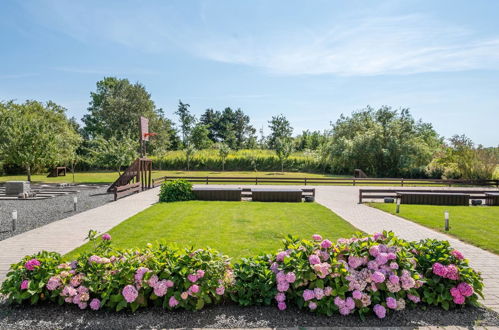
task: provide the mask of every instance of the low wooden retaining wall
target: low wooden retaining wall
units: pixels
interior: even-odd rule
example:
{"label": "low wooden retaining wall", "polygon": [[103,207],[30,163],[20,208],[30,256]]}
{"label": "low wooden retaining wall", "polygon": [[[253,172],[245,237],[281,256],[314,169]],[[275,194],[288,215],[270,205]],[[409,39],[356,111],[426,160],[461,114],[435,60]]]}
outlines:
{"label": "low wooden retaining wall", "polygon": [[114,195],[114,199],[115,201],[123,197],[136,193],[138,193],[142,190],[141,186],[141,182],[135,182],[137,183],[126,184],[128,185],[118,186],[113,188]]}
{"label": "low wooden retaining wall", "polygon": [[410,204],[433,205],[463,205],[468,206],[469,204],[470,194],[459,193],[439,192],[438,193],[424,192],[398,192],[397,196],[400,200],[400,204]]}
{"label": "low wooden retaining wall", "polygon": [[[468,200],[471,199],[478,199],[487,200],[487,194],[492,194],[492,196],[496,196],[496,194],[499,194],[499,191],[495,190],[447,190],[425,189],[406,189],[402,190],[390,189],[359,189],[359,203],[363,203],[365,199],[371,200],[389,198],[397,198],[401,194],[424,194],[428,195],[433,194],[433,195],[456,194],[463,194],[468,196]],[[487,201],[487,205],[492,205],[494,204],[489,204]],[[466,205],[464,204],[458,204],[461,205]]]}
{"label": "low wooden retaining wall", "polygon": [[226,201],[241,201],[242,193],[242,188],[204,188],[194,187],[193,192],[197,200],[203,200]]}

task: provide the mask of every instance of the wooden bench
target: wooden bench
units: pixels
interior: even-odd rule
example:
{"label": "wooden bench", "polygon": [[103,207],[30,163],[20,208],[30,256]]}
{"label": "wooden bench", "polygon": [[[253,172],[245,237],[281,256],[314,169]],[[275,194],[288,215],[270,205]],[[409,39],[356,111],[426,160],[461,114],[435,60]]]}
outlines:
{"label": "wooden bench", "polygon": [[198,200],[205,200],[226,201],[241,201],[242,192],[242,188],[216,188],[198,187],[194,187],[192,190],[194,194]]}
{"label": "wooden bench", "polygon": [[491,206],[499,206],[499,192],[486,192],[485,195],[486,205]]}
{"label": "wooden bench", "polygon": [[289,188],[276,189],[264,188],[251,188],[252,196],[252,201],[271,202],[302,202],[303,189]]}
{"label": "wooden bench", "polygon": [[56,167],[51,170],[51,172],[46,176],[49,177],[53,177],[66,176],[67,168],[65,167]]}
{"label": "wooden bench", "polygon": [[414,192],[397,192],[397,198],[400,198],[400,204],[410,204],[433,205],[463,205],[468,206],[469,204],[470,195],[462,193],[448,193]]}
{"label": "wooden bench", "polygon": [[135,183],[131,183],[126,185],[120,186],[118,186],[113,189],[114,191],[114,199],[115,201],[121,198],[141,191],[141,182],[137,182]]}

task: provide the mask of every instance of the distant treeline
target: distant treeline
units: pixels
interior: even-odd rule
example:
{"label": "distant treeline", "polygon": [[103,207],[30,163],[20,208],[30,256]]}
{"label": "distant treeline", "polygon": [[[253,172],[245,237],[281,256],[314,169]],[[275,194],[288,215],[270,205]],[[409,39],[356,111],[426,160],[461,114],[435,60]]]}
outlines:
{"label": "distant treeline", "polygon": [[28,174],[43,171],[57,165],[65,165],[75,170],[110,169],[121,171],[139,155],[139,116],[149,117],[150,132],[156,133],[147,144],[147,154],[154,159],[154,168],[171,169],[289,171],[323,172],[337,174],[352,174],[357,167],[373,177],[415,177],[484,179],[493,177],[499,160],[499,148],[477,146],[465,135],[456,135],[448,139],[439,135],[429,123],[414,119],[407,108],[394,109],[386,105],[378,109],[369,107],[341,116],[323,131],[306,130],[297,134],[284,114],[277,114],[269,118],[267,136],[261,128],[258,133],[251,123],[251,118],[241,109],[224,108],[223,110],[207,109],[197,118],[191,111],[190,105],[180,101],[173,118],[167,118],[163,109],[157,108],[143,85],[139,83],[132,84],[126,79],[107,77],[97,83],[96,90],[90,93],[88,112],[82,119],[82,128],[75,118],[68,119],[64,108],[51,101],[44,103],[30,100],[20,104],[12,101],[0,102],[0,166],[0,173],[21,171]]}

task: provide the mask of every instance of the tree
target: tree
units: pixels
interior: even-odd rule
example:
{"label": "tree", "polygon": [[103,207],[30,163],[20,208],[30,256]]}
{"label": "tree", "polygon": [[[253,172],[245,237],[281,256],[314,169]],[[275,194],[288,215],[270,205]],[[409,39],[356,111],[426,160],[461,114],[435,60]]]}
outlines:
{"label": "tree", "polygon": [[291,127],[290,123],[283,114],[277,116],[273,116],[269,123],[269,127],[271,132],[268,138],[268,144],[270,148],[275,150],[277,147],[277,140],[280,139],[286,140],[291,138],[293,132],[293,128]]}
{"label": "tree", "polygon": [[288,139],[284,138],[277,138],[275,142],[275,150],[277,157],[278,157],[281,164],[281,172],[284,172],[284,163],[289,157],[293,151],[293,147],[292,142],[288,137]]}
{"label": "tree", "polygon": [[172,125],[171,121],[166,119],[161,109],[157,109],[149,94],[143,85],[139,83],[131,84],[128,79],[121,79],[114,77],[106,77],[102,80],[96,83],[97,88],[95,92],[91,92],[91,99],[87,114],[81,119],[85,125],[83,130],[85,138],[90,140],[97,137],[102,137],[108,139],[114,136],[119,140],[123,138],[132,137],[139,141],[139,117],[143,116],[149,119],[149,131],[157,134],[151,141],[148,148],[150,152],[154,153],[154,148],[159,145],[169,144],[169,140],[171,140],[174,133],[171,129]]}
{"label": "tree", "polygon": [[90,150],[92,162],[101,167],[113,169],[117,171],[120,176],[121,174],[121,169],[126,166],[130,165],[138,156],[137,149],[138,151],[139,144],[137,140],[128,136],[122,136],[120,140],[114,136],[108,139],[98,136],[91,141],[92,146]]}
{"label": "tree", "polygon": [[197,151],[193,145],[189,144],[184,148],[185,156],[186,154],[187,171],[191,170],[190,169],[190,164],[191,160],[195,153]]}
{"label": "tree", "polygon": [[384,106],[376,110],[368,106],[367,108],[352,113],[350,117],[342,115],[332,127],[332,133],[330,145],[330,157],[334,171],[338,173],[352,173],[354,169],[358,168],[370,175],[384,177],[407,176],[419,176],[424,175],[424,169],[431,160],[435,152],[442,145],[442,140],[430,124],[414,120],[408,109],[402,109],[394,110],[390,107]]}
{"label": "tree", "polygon": [[219,143],[217,146],[218,151],[222,164],[222,171],[225,171],[225,163],[228,156],[230,152],[230,149],[228,145],[224,143]]}
{"label": "tree", "polygon": [[66,109],[50,101],[44,104],[37,101],[27,101],[22,104],[17,104],[12,101],[0,104],[0,156],[5,162],[21,166],[26,169],[28,181],[31,181],[32,172],[63,162],[67,162],[74,154],[81,140],[78,134],[65,115]]}
{"label": "tree", "polygon": [[213,143],[211,139],[209,137],[209,131],[207,127],[201,123],[198,123],[193,127],[190,138],[190,142],[193,144],[196,149],[207,149],[211,147],[212,147]]}
{"label": "tree", "polygon": [[179,118],[182,137],[182,140],[184,147],[188,146],[190,141],[191,132],[194,126],[196,120],[194,116],[190,113],[189,109],[190,105],[183,103],[180,99],[179,102],[178,109],[175,113]]}

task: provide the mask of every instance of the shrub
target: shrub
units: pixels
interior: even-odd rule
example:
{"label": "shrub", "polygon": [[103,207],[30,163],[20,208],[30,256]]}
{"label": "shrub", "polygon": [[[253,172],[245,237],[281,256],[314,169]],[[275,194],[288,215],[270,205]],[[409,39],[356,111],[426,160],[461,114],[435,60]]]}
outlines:
{"label": "shrub", "polygon": [[185,201],[194,199],[194,195],[192,191],[192,184],[184,179],[179,179],[171,181],[165,182],[161,185],[159,197],[160,202],[166,202]]}
{"label": "shrub", "polygon": [[242,306],[263,305],[270,305],[277,291],[275,286],[276,280],[275,274],[269,268],[271,257],[272,256],[266,255],[248,258],[244,258],[239,262],[234,265],[233,273],[236,280],[234,284],[230,289],[230,296],[232,300]]}
{"label": "shrub", "polygon": [[93,252],[84,254],[70,263],[62,262],[60,254],[43,252],[25,258],[12,266],[0,290],[13,303],[52,301],[61,304],[74,304],[83,309],[135,310],[152,305],[170,309],[196,310],[221,301],[225,295],[242,306],[275,304],[282,311],[292,304],[320,314],[330,315],[337,313],[344,315],[356,313],[362,318],[370,312],[380,318],[407,307],[435,305],[446,309],[459,307],[465,304],[477,305],[483,286],[481,276],[468,266],[468,262],[461,253],[451,248],[447,242],[432,240],[409,242],[399,239],[391,232],[341,239],[334,243],[315,234],[312,241],[288,237],[284,241],[284,248],[273,255],[246,258],[235,264],[232,269],[228,258],[211,249],[184,249],[163,245],[154,247],[150,244],[144,249],[125,250],[115,249],[111,246],[111,237],[105,233],[99,240],[95,232],[91,231],[88,238],[95,243]]}

